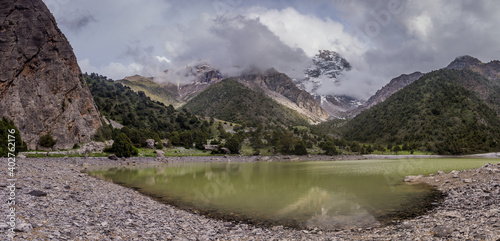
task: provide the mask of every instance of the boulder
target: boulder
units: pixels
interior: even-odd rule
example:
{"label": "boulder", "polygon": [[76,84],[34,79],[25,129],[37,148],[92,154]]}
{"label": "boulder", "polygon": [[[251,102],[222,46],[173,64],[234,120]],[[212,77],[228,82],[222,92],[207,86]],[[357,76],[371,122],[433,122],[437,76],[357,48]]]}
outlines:
{"label": "boulder", "polygon": [[407,176],[404,178],[404,182],[417,182],[421,177],[422,179],[423,175],[413,176],[409,175],[411,176]]}
{"label": "boulder", "polygon": [[222,154],[231,154],[231,152],[228,148],[224,147],[220,148],[221,155]]}
{"label": "boulder", "polygon": [[219,148],[219,146],[217,145],[204,145],[205,150],[209,151],[218,150]]}
{"label": "boulder", "polygon": [[28,194],[32,196],[38,197],[42,197],[47,196],[47,193],[39,190],[34,190],[28,193]]}
{"label": "boulder", "polygon": [[446,238],[450,236],[454,230],[453,228],[442,226],[437,226],[432,229],[432,233],[434,234],[434,237],[442,238]]}
{"label": "boulder", "polygon": [[471,183],[474,181],[472,180],[473,179],[467,178],[462,181],[465,183]]}
{"label": "boulder", "polygon": [[21,222],[15,225],[17,226],[14,228],[15,233],[16,232],[27,232],[33,229],[32,225],[28,223],[23,222]]}
{"label": "boulder", "polygon": [[96,153],[103,152],[104,149],[108,146],[112,146],[114,141],[113,140],[109,140],[105,142],[100,142],[92,141],[81,146],[81,148],[76,151],[80,154],[91,153]]}
{"label": "boulder", "polygon": [[118,160],[119,158],[114,154],[112,154],[108,156],[109,159],[114,160]]}
{"label": "boulder", "polygon": [[164,152],[159,150],[156,150],[156,157],[158,158],[165,157]]}
{"label": "boulder", "polygon": [[147,139],[146,141],[146,145],[145,147],[149,149],[154,149],[155,147],[155,141],[152,139]]}

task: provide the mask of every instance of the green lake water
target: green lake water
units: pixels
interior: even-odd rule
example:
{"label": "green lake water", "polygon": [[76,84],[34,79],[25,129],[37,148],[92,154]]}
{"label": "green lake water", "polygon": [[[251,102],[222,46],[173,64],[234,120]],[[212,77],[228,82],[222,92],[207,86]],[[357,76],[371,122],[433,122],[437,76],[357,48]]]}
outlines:
{"label": "green lake water", "polygon": [[156,166],[111,168],[107,170],[93,171],[88,174],[132,188],[163,202],[212,217],[263,225],[281,225],[297,228],[317,228],[328,230],[376,226],[387,223],[392,220],[419,215],[440,201],[441,194],[424,184],[407,184],[402,182],[404,175],[428,175],[441,170],[446,172],[480,167],[487,163],[497,163],[500,159],[474,159],[452,158],[447,159],[360,160],[349,161],[285,162],[217,163],[170,163]]}

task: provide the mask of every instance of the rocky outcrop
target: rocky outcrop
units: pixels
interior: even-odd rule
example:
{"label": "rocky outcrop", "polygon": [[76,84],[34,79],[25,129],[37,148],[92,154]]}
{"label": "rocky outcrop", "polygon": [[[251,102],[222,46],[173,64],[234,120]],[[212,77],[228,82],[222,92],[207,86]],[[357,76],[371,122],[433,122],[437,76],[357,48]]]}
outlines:
{"label": "rocky outcrop", "polygon": [[496,60],[495,60],[485,64],[478,64],[467,67],[471,70],[480,74],[486,78],[493,81],[496,81],[497,84],[500,85],[500,82],[497,81],[500,80],[500,61]]}
{"label": "rocky outcrop", "polygon": [[476,65],[482,62],[476,58],[466,55],[464,56],[462,56],[458,57],[447,66],[446,69],[463,69],[468,67],[469,66]]}
{"label": "rocky outcrop", "polygon": [[349,112],[354,110],[365,103],[365,101],[348,96],[344,95],[327,95],[325,96],[316,96],[316,100],[320,103],[322,108],[326,110],[330,115],[330,116],[334,118],[345,119],[348,115]]}
{"label": "rocky outcrop", "polygon": [[[174,79],[169,79],[155,78],[155,81],[162,82],[163,88],[172,94],[182,103],[186,103],[208,88],[210,86],[221,81],[223,77],[219,70],[214,68],[207,64],[200,64],[193,66],[186,66],[184,70],[179,71],[173,70],[175,77],[175,75],[183,81],[180,82],[185,84],[170,82]],[[168,74],[166,78],[170,77]]]}
{"label": "rocky outcrop", "polygon": [[0,6],[0,115],[12,119],[20,130],[23,140],[27,142],[29,149],[36,149],[41,135],[50,133],[57,141],[55,148],[70,148],[76,143],[89,142],[90,138],[101,125],[101,121],[99,113],[86,84],[80,77],[81,72],[71,46],[64,35],[59,29],[54,18],[42,0],[4,0]]}
{"label": "rocky outcrop", "polygon": [[[467,67],[471,70],[480,74],[486,78],[490,80],[496,81],[500,80],[500,61],[496,60],[490,62],[485,64],[480,64],[474,65]],[[500,83],[496,82],[499,84],[500,84]]]}
{"label": "rocky outcrop", "polygon": [[386,85],[381,89],[376,92],[376,94],[369,98],[365,103],[349,113],[349,117],[354,117],[363,111],[368,109],[374,106],[379,103],[383,102],[393,94],[402,89],[408,85],[412,83],[424,75],[423,73],[419,72],[415,72],[408,75],[404,74],[391,80],[389,84]]}

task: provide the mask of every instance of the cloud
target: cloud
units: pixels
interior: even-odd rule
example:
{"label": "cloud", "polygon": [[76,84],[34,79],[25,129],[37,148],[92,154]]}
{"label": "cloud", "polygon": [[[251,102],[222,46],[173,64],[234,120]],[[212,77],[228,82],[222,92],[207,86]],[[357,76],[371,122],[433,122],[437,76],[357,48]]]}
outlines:
{"label": "cloud", "polygon": [[80,67],[84,73],[97,73],[99,74],[106,73],[105,77],[106,76],[112,79],[117,80],[122,79],[127,76],[131,76],[140,73],[144,71],[144,66],[136,63],[133,63],[126,65],[120,63],[112,62],[104,66],[96,67],[92,65],[89,59],[85,59],[78,62]]}
{"label": "cloud", "polygon": [[[387,82],[392,78],[404,73],[411,73],[415,71],[421,71],[425,72],[444,67],[456,57],[467,54],[471,55],[486,61],[499,58],[500,49],[496,43],[500,36],[500,18],[498,14],[500,7],[495,1],[488,0],[482,1],[418,0],[387,0],[378,2],[366,1],[359,1],[342,5],[343,14],[342,18],[351,25],[351,29],[359,29],[367,36],[371,47],[362,55],[364,60],[369,68],[362,70],[386,78]],[[395,3],[402,7],[400,13],[391,13],[389,21],[384,25],[376,19],[389,11],[391,3]],[[379,27],[377,34],[370,35],[366,28],[371,25]],[[356,12],[361,14],[351,14]]]}
{"label": "cloud", "polygon": [[[235,74],[251,66],[261,68],[274,67],[291,75],[299,75],[304,62],[320,49],[327,49],[337,51],[352,64],[353,70],[344,75],[340,85],[324,89],[333,93],[349,93],[358,96],[374,93],[393,78],[401,74],[419,71],[425,72],[444,67],[456,57],[467,54],[478,58],[483,61],[498,59],[500,55],[498,40],[500,36],[500,5],[494,0],[470,1],[430,0],[322,1],[318,0],[304,1],[295,0],[279,1],[251,1],[229,0],[205,1],[197,0],[189,1],[167,0],[129,1],[107,0],[67,1],[45,0],[53,11],[60,26],[72,44],[78,59],[88,60],[94,66],[105,75],[113,76],[134,71],[150,75],[162,73],[164,69],[183,69],[186,64],[208,61],[229,74]],[[155,56],[164,57],[172,62],[161,60]]]}
{"label": "cloud", "polygon": [[94,16],[90,12],[81,10],[77,10],[72,13],[72,14],[70,18],[65,16],[65,17],[60,18],[60,19],[59,23],[67,29],[68,29],[74,32],[81,32],[83,28],[92,23],[97,23],[97,21]]}
{"label": "cloud", "polygon": [[330,81],[323,82],[322,88],[318,90],[318,94],[322,94],[326,95],[330,94],[337,95],[344,95],[356,98],[365,100],[372,96],[379,86],[387,80],[384,77],[372,75],[368,72],[362,71],[354,67],[351,71],[344,72],[339,76],[340,82],[338,83],[334,83]]}
{"label": "cloud", "polygon": [[259,19],[250,19],[241,15],[212,18],[211,16],[205,15],[185,26],[182,28],[177,27],[173,30],[168,30],[183,38],[171,39],[164,44],[167,56],[173,56],[175,57],[171,60],[181,66],[198,60],[202,60],[219,69],[224,74],[230,76],[238,75],[252,68],[256,68],[263,71],[273,67],[279,71],[285,72],[291,74],[301,72],[310,62],[310,60],[301,48],[293,48],[282,42],[280,38],[261,23]]}
{"label": "cloud", "polygon": [[256,7],[249,10],[247,14],[248,18],[258,19],[282,40],[286,45],[303,49],[306,54],[310,57],[314,56],[320,50],[333,50],[347,55],[354,54],[358,55],[362,53],[363,49],[356,43],[356,39],[352,36],[345,32],[344,26],[340,23],[332,20],[330,18],[322,19],[313,15],[304,15],[300,13],[295,9],[289,7],[281,10],[268,9]]}
{"label": "cloud", "polygon": [[156,59],[161,62],[171,63],[171,60],[164,56],[155,56]]}

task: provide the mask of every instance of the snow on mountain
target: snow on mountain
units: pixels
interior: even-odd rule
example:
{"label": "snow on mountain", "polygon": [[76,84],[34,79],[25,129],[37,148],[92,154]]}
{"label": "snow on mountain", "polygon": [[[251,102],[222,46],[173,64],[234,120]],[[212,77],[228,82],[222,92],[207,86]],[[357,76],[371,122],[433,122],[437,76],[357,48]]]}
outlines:
{"label": "snow on mountain", "polygon": [[328,50],[320,50],[319,53],[312,58],[312,65],[304,71],[304,78],[299,80],[295,80],[296,85],[300,88],[310,93],[333,118],[342,118],[346,117],[346,112],[355,109],[365,102],[349,96],[342,95],[322,94],[333,91],[325,89],[340,84],[340,80],[339,78],[342,72],[351,70],[351,66],[350,63],[336,52]]}

